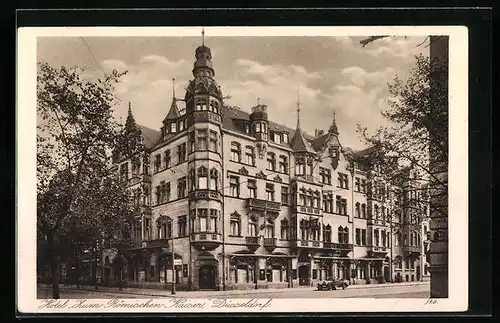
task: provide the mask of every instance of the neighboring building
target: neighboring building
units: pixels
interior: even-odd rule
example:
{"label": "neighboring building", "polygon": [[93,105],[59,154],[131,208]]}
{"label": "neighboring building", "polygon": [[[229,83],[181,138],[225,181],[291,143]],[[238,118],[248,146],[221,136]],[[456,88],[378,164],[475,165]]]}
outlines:
{"label": "neighboring building", "polygon": [[[128,284],[153,287],[172,282],[172,249],[175,257],[175,280],[178,288],[194,290],[205,289],[242,289],[310,285],[327,278],[347,279],[356,284],[419,280],[421,276],[421,234],[418,210],[409,210],[405,203],[413,199],[405,187],[393,188],[378,180],[376,174],[380,171],[369,164],[355,162],[369,150],[354,152],[342,147],[338,137],[339,133],[334,117],[328,131],[317,130],[314,137],[304,133],[300,125],[300,105],[297,101],[297,125],[294,130],[268,120],[267,105],[257,104],[250,113],[225,105],[211,60],[211,50],[203,44],[196,49],[193,75],[183,100],[174,97],[159,132],[136,124],[130,107],[125,129],[130,134],[127,147],[141,147],[133,152],[133,158],[126,158],[118,151],[113,154],[113,166],[120,179],[133,192],[138,211],[132,237],[136,243],[119,251],[128,259],[122,275]],[[117,249],[104,251],[103,258],[103,282],[111,284],[119,273],[112,267]],[[185,101],[185,112],[178,108],[178,101]]]}

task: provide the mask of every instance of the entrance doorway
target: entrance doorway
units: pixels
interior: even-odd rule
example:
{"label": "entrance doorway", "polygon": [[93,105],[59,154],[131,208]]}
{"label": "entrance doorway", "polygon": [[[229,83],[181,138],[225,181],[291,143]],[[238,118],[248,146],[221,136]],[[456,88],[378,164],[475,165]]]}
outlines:
{"label": "entrance doorway", "polygon": [[215,290],[216,288],[216,270],[215,266],[211,265],[202,265],[199,269],[199,288],[200,290],[204,289]]}
{"label": "entrance doorway", "polygon": [[310,281],[310,273],[309,266],[302,266],[300,267],[299,268],[299,285],[309,285]]}
{"label": "entrance doorway", "polygon": [[384,278],[386,282],[390,282],[391,280],[390,275],[389,268],[388,266],[384,266]]}

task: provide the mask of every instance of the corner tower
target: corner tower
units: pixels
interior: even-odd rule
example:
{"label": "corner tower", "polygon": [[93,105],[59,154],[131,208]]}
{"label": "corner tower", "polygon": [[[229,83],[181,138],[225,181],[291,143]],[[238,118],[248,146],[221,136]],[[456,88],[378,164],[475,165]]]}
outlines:
{"label": "corner tower", "polygon": [[210,48],[205,46],[204,31],[202,31],[202,45],[196,48],[194,66],[192,72],[194,78],[190,81],[185,94],[186,111],[188,138],[188,181],[189,201],[190,245],[193,249],[191,268],[192,285],[194,289],[219,289],[223,274],[223,267],[218,255],[222,253],[223,243],[223,220],[222,216],[223,206],[223,172],[221,115],[222,111],[222,94],[219,86],[214,78],[215,72],[211,61],[212,57]]}

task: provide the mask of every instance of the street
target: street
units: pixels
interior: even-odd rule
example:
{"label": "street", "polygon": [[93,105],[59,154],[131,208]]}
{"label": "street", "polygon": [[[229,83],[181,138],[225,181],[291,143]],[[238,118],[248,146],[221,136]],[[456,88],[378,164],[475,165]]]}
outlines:
{"label": "street", "polygon": [[[364,285],[350,286],[345,290],[319,291],[312,287],[303,288],[262,290],[236,291],[190,291],[192,292],[181,291],[177,292],[175,296],[171,295],[170,291],[156,290],[127,289],[122,292],[115,288],[109,288],[101,287],[97,291],[92,288],[87,286],[80,289],[73,287],[61,287],[61,298],[77,299],[88,298],[101,298],[105,299],[114,298],[156,298],[169,297],[202,298],[278,298],[428,298],[430,287],[428,283],[419,283],[417,284],[391,284],[362,286]],[[51,298],[51,289],[47,286],[37,286],[37,295],[39,299],[44,299]]]}

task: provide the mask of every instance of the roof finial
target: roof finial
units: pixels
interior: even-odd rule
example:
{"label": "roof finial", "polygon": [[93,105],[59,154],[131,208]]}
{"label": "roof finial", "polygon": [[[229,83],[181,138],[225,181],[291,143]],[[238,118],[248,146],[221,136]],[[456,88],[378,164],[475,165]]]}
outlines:
{"label": "roof finial", "polygon": [[333,110],[333,121],[335,124],[335,110]]}
{"label": "roof finial", "polygon": [[297,129],[301,128],[300,127],[300,90],[298,86],[297,88]]}
{"label": "roof finial", "polygon": [[173,87],[172,90],[173,92],[172,91],[173,95],[173,100],[175,100],[176,99],[175,94],[175,78],[172,79],[173,83]]}
{"label": "roof finial", "polygon": [[257,105],[260,105],[260,99],[261,98],[257,97]]}
{"label": "roof finial", "polygon": [[202,46],[204,46],[204,36],[205,34],[204,27],[202,27]]}

